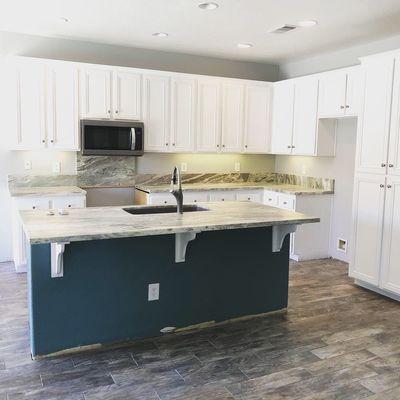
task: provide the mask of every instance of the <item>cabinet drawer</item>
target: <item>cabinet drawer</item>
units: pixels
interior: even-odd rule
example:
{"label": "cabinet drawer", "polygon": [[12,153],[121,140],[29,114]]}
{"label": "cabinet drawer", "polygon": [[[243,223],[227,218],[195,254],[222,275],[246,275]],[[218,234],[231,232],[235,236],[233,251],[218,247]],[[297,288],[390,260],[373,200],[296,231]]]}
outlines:
{"label": "cabinet drawer", "polygon": [[201,202],[207,202],[208,200],[208,194],[204,192],[184,192],[183,195],[183,203],[185,204]]}
{"label": "cabinet drawer", "polygon": [[278,198],[279,196],[277,192],[269,191],[264,191],[264,204],[266,205],[278,207]]}
{"label": "cabinet drawer", "polygon": [[15,200],[15,204],[17,209],[20,210],[44,210],[49,209],[50,205],[50,202],[48,198],[20,198]]}
{"label": "cabinet drawer", "polygon": [[210,195],[210,201],[234,201],[236,198],[235,192],[231,191],[224,191],[220,192],[211,192]]}
{"label": "cabinet drawer", "polygon": [[176,205],[176,201],[172,194],[168,193],[169,194],[150,194],[149,197],[149,204],[152,205]]}
{"label": "cabinet drawer", "polygon": [[283,194],[279,194],[278,199],[278,207],[284,209],[293,210],[294,212],[295,208],[295,196],[287,195]]}
{"label": "cabinet drawer", "polygon": [[72,196],[70,197],[65,197],[53,198],[52,201],[52,208],[57,209],[78,208],[84,208],[85,206],[85,197],[81,196]]}
{"label": "cabinet drawer", "polygon": [[262,203],[262,195],[261,193],[251,192],[238,192],[236,198],[239,201],[248,201]]}

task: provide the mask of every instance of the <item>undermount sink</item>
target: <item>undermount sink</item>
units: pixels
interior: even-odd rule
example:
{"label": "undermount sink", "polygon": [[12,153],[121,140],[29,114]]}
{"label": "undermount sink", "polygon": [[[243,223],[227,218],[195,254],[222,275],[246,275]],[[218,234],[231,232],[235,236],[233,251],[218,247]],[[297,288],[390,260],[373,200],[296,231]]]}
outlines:
{"label": "undermount sink", "polygon": [[[137,207],[123,208],[123,210],[131,214],[140,214],[138,215],[147,214],[152,214],[173,213],[177,213],[177,206],[171,205],[162,205],[158,206],[149,206]],[[183,212],[191,212],[208,211],[208,209],[199,206],[194,204],[188,205],[183,205]]]}

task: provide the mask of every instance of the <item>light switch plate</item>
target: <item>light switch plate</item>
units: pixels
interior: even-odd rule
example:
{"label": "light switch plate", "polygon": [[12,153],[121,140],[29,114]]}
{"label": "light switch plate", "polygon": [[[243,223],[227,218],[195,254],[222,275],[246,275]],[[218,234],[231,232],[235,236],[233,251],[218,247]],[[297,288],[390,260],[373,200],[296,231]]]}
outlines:
{"label": "light switch plate", "polygon": [[55,173],[60,173],[61,171],[61,163],[59,161],[55,161],[54,163],[53,161],[52,168],[52,172]]}
{"label": "light switch plate", "polygon": [[235,162],[234,166],[235,172],[240,172],[240,162]]}
{"label": "light switch plate", "polygon": [[181,172],[187,172],[187,163],[183,162],[181,164]]}
{"label": "light switch plate", "polygon": [[32,164],[30,160],[28,160],[24,162],[24,166],[25,170],[31,170],[32,168]]}
{"label": "light switch plate", "polygon": [[160,300],[159,299],[159,283],[153,283],[148,285],[148,301]]}

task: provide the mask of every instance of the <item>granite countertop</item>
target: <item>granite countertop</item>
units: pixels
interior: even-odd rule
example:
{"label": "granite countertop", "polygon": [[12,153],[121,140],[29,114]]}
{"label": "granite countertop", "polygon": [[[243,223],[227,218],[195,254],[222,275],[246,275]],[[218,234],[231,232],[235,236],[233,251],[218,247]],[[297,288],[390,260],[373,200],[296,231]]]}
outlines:
{"label": "granite countertop", "polygon": [[[182,189],[187,191],[220,190],[246,190],[263,189],[295,195],[310,195],[333,194],[333,190],[329,190],[313,188],[309,188],[299,185],[285,184],[262,182],[245,182],[241,183],[194,183],[182,184]],[[136,185],[135,188],[148,193],[159,193],[168,192],[171,186],[167,184],[159,185],[143,185]]]}
{"label": "granite countertop", "polygon": [[86,191],[76,186],[52,186],[50,187],[10,187],[9,190],[11,197],[15,197],[44,196],[51,196],[80,195],[86,195]]}
{"label": "granite countertop", "polygon": [[[56,214],[50,217],[44,210],[26,211],[20,212],[24,229],[31,244],[80,241],[166,234],[220,230],[260,227],[287,224],[299,224],[319,222],[319,218],[255,203],[234,201],[230,202],[211,202],[198,205],[208,210],[196,212],[187,212],[183,214],[172,213],[168,214],[134,215],[125,212],[122,207],[96,207],[68,210],[69,214],[63,216]],[[144,206],[132,206],[139,209]]]}

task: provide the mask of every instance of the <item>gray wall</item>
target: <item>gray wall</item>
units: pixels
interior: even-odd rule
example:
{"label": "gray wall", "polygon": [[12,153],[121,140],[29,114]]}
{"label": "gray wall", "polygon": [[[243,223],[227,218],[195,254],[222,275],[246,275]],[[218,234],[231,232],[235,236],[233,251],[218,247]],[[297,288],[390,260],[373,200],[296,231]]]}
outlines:
{"label": "gray wall", "polygon": [[284,79],[326,71],[330,70],[359,64],[358,58],[364,56],[400,48],[400,35],[392,37],[342,49],[333,52],[319,53],[318,55],[301,60],[283,63],[280,66],[279,79]]}
{"label": "gray wall", "polygon": [[279,70],[278,65],[271,65],[267,64],[215,58],[135,48],[94,43],[82,41],[53,38],[5,32],[0,32],[0,54],[11,55],[18,55],[34,57],[103,64],[170,71],[248,79],[270,81],[277,81]]}

